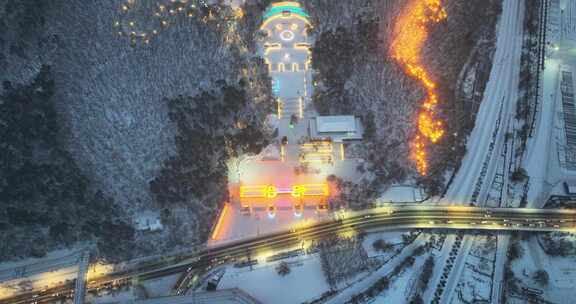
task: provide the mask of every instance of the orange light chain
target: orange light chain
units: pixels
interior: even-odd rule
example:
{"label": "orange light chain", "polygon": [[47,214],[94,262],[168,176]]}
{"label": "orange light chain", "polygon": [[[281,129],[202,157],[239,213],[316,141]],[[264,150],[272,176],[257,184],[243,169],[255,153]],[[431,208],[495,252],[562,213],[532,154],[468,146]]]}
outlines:
{"label": "orange light chain", "polygon": [[422,101],[418,117],[418,132],[411,144],[411,157],[416,163],[418,171],[421,175],[427,175],[428,165],[426,150],[429,142],[434,144],[442,137],[445,132],[441,121],[437,118],[436,107],[438,103],[438,98],[435,91],[436,85],[427,72],[421,58],[421,50],[429,34],[427,24],[437,23],[447,18],[447,14],[441,4],[441,0],[411,0],[397,20],[394,29],[395,36],[391,46],[391,56],[403,66],[407,74],[419,80],[426,90],[428,96]]}

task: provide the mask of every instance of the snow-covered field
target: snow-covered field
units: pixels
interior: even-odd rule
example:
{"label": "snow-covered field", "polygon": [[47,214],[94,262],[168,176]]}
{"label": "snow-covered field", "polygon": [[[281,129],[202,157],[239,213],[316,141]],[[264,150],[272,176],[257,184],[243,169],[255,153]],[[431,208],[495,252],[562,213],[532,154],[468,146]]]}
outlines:
{"label": "snow-covered field", "polygon": [[402,273],[395,279],[388,290],[374,298],[373,303],[377,304],[380,303],[408,303],[415,291],[414,286],[415,282],[422,273],[422,267],[426,258],[430,255],[426,254],[415,258],[416,260],[413,266]]}
{"label": "snow-covered field", "polygon": [[140,284],[145,294],[149,298],[160,297],[165,296],[170,294],[172,289],[175,285],[178,279],[180,278],[181,274],[174,275],[145,281]]}
{"label": "snow-covered field", "polygon": [[489,302],[491,300],[492,282],[494,268],[496,248],[496,238],[493,236],[479,235],[474,237],[474,242],[464,262],[464,267],[458,283],[452,296],[451,303],[472,303],[481,301],[485,301]]}
{"label": "snow-covered field", "polygon": [[[536,236],[532,236],[526,241],[520,241],[520,246],[523,253],[520,258],[512,262],[512,268],[515,277],[519,280],[517,284],[519,288],[517,292],[511,292],[511,303],[524,303],[527,299],[527,295],[521,288],[530,288],[543,293],[537,298],[555,303],[573,303],[573,299],[576,294],[574,287],[576,283],[576,258],[572,257],[567,258],[557,257],[551,257],[546,254],[538,244]],[[535,273],[540,270],[545,270],[549,276],[549,282],[545,284],[540,283],[535,280]]]}
{"label": "snow-covered field", "polygon": [[395,202],[419,202],[426,198],[421,188],[409,185],[391,185],[378,199],[378,203]]}
{"label": "snow-covered field", "polygon": [[[377,257],[381,259],[383,258],[386,259],[393,255],[396,250],[400,250],[403,246],[402,240],[402,236],[405,232],[396,231],[392,232],[369,233],[363,240],[363,245],[369,257]],[[394,250],[386,252],[382,252],[377,250],[373,247],[373,243],[378,240],[383,240],[390,244],[394,245]]]}
{"label": "snow-covered field", "polygon": [[286,304],[300,303],[311,300],[320,296],[325,292],[330,290],[330,286],[327,284],[322,272],[319,256],[315,255],[302,258],[300,257],[286,260],[290,266],[291,272],[283,277],[278,274],[275,268],[278,262],[265,264],[256,266],[253,271],[246,268],[240,269],[229,267],[219,284],[219,288],[239,288],[246,292],[263,303]]}

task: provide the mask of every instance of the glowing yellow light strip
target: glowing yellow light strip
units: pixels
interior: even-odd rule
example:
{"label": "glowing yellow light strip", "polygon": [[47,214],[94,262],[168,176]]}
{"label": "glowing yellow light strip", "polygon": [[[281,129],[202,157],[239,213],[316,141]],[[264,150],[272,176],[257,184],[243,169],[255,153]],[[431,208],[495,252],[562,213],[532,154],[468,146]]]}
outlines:
{"label": "glowing yellow light strip", "polygon": [[331,146],[332,142],[330,141],[312,141],[314,142],[310,142],[302,144],[303,147],[307,147],[324,146]]}
{"label": "glowing yellow light strip", "polygon": [[305,152],[303,156],[303,158],[308,158],[312,159],[315,158],[332,156],[332,153],[330,152]]}
{"label": "glowing yellow light strip", "polygon": [[311,196],[328,196],[329,194],[329,189],[327,184],[303,184],[301,185],[297,185],[293,186],[292,194],[290,194],[294,197]]}
{"label": "glowing yellow light strip", "polygon": [[303,150],[305,152],[312,152],[327,153],[331,153],[333,150],[331,146],[315,146],[317,147],[311,146],[313,147],[302,147],[301,150]]}
{"label": "glowing yellow light strip", "polygon": [[[286,194],[290,193],[292,197],[311,196],[329,196],[329,189],[327,184],[322,183],[320,184],[309,184],[293,185],[291,191],[279,191],[278,188],[272,185],[256,186],[245,186],[241,187],[240,194],[241,197],[259,197],[274,198],[278,196],[278,194]],[[258,196],[254,196],[253,194],[246,194],[246,192],[251,190],[256,189],[262,193]]]}
{"label": "glowing yellow light strip", "polygon": [[291,195],[293,196],[291,197],[301,197],[304,190],[301,185],[297,185],[293,186]]}
{"label": "glowing yellow light strip", "polygon": [[342,142],[340,145],[340,152],[341,160],[345,160],[345,154],[344,145]]}
{"label": "glowing yellow light strip", "polygon": [[311,27],[313,27],[312,26],[308,19],[296,14],[291,14],[290,16],[276,15],[271,17],[264,21],[264,22],[261,27],[261,29],[263,29],[272,21],[276,19],[289,19],[293,18],[298,19],[302,21]]}
{"label": "glowing yellow light strip", "polygon": [[306,43],[296,43],[294,47],[294,49],[307,51],[308,55],[309,54],[311,53],[310,48],[310,44]]}
{"label": "glowing yellow light strip", "polygon": [[322,146],[330,145],[331,143],[331,141],[326,140],[324,141],[315,141],[302,144],[304,146],[313,146],[324,145]]}
{"label": "glowing yellow light strip", "polygon": [[274,198],[276,197],[278,193],[276,187],[274,186],[267,186],[266,191],[266,197],[269,198]]}
{"label": "glowing yellow light strip", "polygon": [[271,44],[265,45],[265,49],[264,54],[266,56],[268,56],[271,51],[277,51],[282,49],[281,45],[277,43],[273,44]]}
{"label": "glowing yellow light strip", "polygon": [[240,186],[240,198],[275,198],[278,193],[276,187],[272,185],[260,185],[256,186]]}
{"label": "glowing yellow light strip", "polygon": [[301,7],[300,3],[291,1],[282,1],[284,2],[271,3],[272,7],[290,6],[297,7]]}
{"label": "glowing yellow light strip", "polygon": [[241,186],[240,189],[240,196],[241,198],[245,198],[266,197],[267,189],[268,185],[260,185],[258,186]]}
{"label": "glowing yellow light strip", "polygon": [[278,118],[281,119],[282,117],[282,101],[278,98],[277,102],[277,106]]}
{"label": "glowing yellow light strip", "polygon": [[328,196],[329,194],[328,184],[306,184],[301,186],[304,188],[304,192],[302,194],[305,196]]}
{"label": "glowing yellow light strip", "polygon": [[217,224],[213,232],[212,237],[213,240],[217,240],[220,238],[220,234],[223,223],[224,220],[227,215],[228,211],[229,211],[229,207],[228,203],[225,203],[223,209],[217,222]]}
{"label": "glowing yellow light strip", "polygon": [[300,161],[301,163],[306,164],[321,164],[332,163],[332,157],[330,156],[325,156],[327,157],[313,159],[309,159],[301,158]]}
{"label": "glowing yellow light strip", "polygon": [[292,63],[292,70],[293,72],[297,72],[299,71],[299,67],[298,63]]}
{"label": "glowing yellow light strip", "polygon": [[268,66],[269,73],[272,72],[272,66],[270,62],[266,57],[264,60],[266,65]]}

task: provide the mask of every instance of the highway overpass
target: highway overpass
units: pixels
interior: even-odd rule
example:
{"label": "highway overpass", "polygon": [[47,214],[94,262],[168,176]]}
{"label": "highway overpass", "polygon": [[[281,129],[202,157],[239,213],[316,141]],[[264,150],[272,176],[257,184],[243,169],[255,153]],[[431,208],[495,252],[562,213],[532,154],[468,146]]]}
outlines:
{"label": "highway overpass", "polygon": [[[349,232],[409,229],[456,229],[500,231],[569,232],[576,232],[576,210],[558,209],[494,208],[462,207],[458,206],[406,206],[402,207],[384,207],[355,212],[335,212],[337,219],[314,223],[279,232],[221,244],[213,247],[205,247],[187,256],[176,258],[171,261],[145,265],[133,270],[109,274],[88,282],[85,287],[87,292],[129,282],[135,278],[143,280],[192,271],[201,271],[209,267],[232,262],[251,256],[257,256],[261,252],[272,252],[298,246],[303,241],[313,241]],[[0,299],[0,303],[46,303],[66,297],[72,298],[74,294],[74,283],[46,290],[17,295],[11,298]]]}

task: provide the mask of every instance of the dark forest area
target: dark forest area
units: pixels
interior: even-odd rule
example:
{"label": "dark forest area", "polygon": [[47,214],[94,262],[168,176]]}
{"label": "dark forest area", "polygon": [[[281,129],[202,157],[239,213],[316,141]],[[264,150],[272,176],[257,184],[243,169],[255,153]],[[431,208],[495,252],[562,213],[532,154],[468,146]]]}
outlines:
{"label": "dark forest area", "polygon": [[69,246],[77,242],[92,239],[97,240],[105,255],[130,245],[134,232],[130,224],[121,219],[122,212],[117,204],[101,192],[91,187],[87,177],[83,174],[61,143],[61,120],[54,107],[54,80],[49,66],[44,66],[30,85],[14,85],[7,81],[3,83],[4,93],[0,98],[0,170],[0,251],[0,259],[29,256],[42,257],[48,250],[62,245]]}

